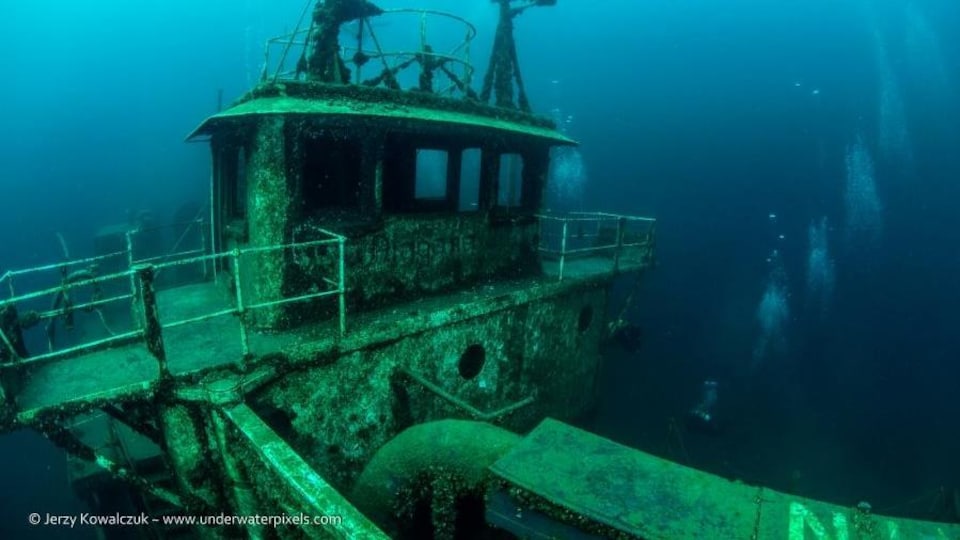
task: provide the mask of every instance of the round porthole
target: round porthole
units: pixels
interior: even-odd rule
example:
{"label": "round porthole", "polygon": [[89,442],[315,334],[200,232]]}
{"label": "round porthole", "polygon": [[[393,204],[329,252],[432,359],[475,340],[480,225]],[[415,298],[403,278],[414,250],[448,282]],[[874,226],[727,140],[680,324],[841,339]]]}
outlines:
{"label": "round porthole", "polygon": [[580,311],[578,319],[578,331],[581,333],[585,332],[590,326],[592,322],[593,316],[593,310],[592,306],[588,305],[583,307]]}
{"label": "round porthole", "polygon": [[474,378],[479,374],[483,367],[485,360],[485,350],[481,344],[472,344],[465,349],[460,358],[458,365],[458,369],[460,374],[464,379],[469,380]]}

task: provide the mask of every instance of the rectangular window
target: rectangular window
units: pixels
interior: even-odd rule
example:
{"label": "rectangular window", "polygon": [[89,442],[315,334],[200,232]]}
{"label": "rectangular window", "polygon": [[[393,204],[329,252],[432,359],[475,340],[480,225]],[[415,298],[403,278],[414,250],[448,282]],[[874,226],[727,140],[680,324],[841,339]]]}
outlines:
{"label": "rectangular window", "polygon": [[218,190],[217,197],[220,210],[224,219],[241,219],[245,217],[246,211],[246,170],[247,166],[245,152],[243,146],[224,146],[218,152],[217,170],[218,180]]}
{"label": "rectangular window", "polygon": [[237,153],[235,191],[234,189],[232,208],[234,216],[241,218],[245,217],[246,213],[247,195],[247,166],[246,153],[244,148],[240,147]]}
{"label": "rectangular window", "polygon": [[502,154],[500,158],[498,184],[497,205],[505,207],[520,207],[522,191],[522,174],[523,162],[521,154]]}
{"label": "rectangular window", "polygon": [[443,150],[417,149],[416,160],[415,198],[421,200],[440,200],[446,198],[447,186],[448,152]]}
{"label": "rectangular window", "polygon": [[459,211],[469,212],[478,210],[479,202],[479,192],[481,161],[481,148],[469,148],[462,152],[460,177],[461,179],[459,205],[458,204]]}
{"label": "rectangular window", "polygon": [[329,135],[306,136],[303,141],[304,148],[302,197],[304,205],[308,212],[327,209],[359,209],[359,185],[361,173],[361,161],[362,151],[360,141],[339,139]]}

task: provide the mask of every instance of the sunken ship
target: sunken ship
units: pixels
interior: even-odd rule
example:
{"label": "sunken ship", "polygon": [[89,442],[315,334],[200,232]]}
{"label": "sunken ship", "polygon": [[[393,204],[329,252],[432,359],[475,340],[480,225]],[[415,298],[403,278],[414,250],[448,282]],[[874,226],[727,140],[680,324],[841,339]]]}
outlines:
{"label": "sunken ship", "polygon": [[[293,33],[270,40],[260,84],[200,124],[187,138],[209,143],[212,162],[208,204],[164,234],[148,218],[102,229],[92,256],[7,272],[0,277],[0,429],[35,429],[68,453],[72,487],[98,517],[145,515],[150,519],[131,528],[104,519],[95,527],[101,538],[901,538],[953,534],[942,525],[874,516],[867,507],[840,508],[722,479],[625,447],[571,425],[597,405],[603,343],[629,332],[624,300],[610,296],[614,279],[639,280],[655,262],[655,219],[602,212],[552,213],[544,205],[553,149],[577,145],[551,120],[534,114],[525,93],[514,35],[515,18],[530,8],[551,7],[553,0],[493,0],[499,16],[489,61],[481,78],[470,61],[474,24],[456,15],[420,9],[385,10],[365,0],[327,0],[305,10]],[[395,17],[412,39],[392,50],[371,21]]]}

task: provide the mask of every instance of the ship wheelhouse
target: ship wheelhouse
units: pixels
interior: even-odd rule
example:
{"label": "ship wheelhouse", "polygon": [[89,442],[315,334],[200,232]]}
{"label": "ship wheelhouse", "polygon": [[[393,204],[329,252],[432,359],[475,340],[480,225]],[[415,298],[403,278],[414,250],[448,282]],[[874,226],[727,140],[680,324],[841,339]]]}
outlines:
{"label": "ship wheelhouse", "polygon": [[[356,310],[467,286],[506,275],[529,276],[540,273],[537,215],[541,208],[552,146],[576,144],[553,129],[550,122],[519,111],[504,111],[478,103],[386,89],[330,85],[316,82],[288,82],[279,87],[261,87],[241,102],[205,121],[193,135],[209,135],[213,154],[213,192],[212,234],[215,248],[221,251],[319,239],[327,230],[346,237],[348,306]],[[253,301],[294,285],[278,260],[275,265],[263,258],[254,273],[259,284],[275,278],[274,289],[250,287],[249,296]],[[281,274],[270,276],[267,268],[276,268]]]}

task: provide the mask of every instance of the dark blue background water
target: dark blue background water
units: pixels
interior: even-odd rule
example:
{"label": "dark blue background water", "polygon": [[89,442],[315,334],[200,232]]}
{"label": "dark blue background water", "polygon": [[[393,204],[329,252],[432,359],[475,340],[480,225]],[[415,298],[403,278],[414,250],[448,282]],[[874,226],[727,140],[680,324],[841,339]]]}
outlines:
{"label": "dark blue background water", "polygon": [[[644,327],[645,343],[639,354],[612,351],[596,429],[617,440],[728,476],[849,505],[865,498],[881,510],[930,518],[938,489],[960,487],[958,423],[958,303],[960,168],[960,4],[949,0],[864,2],[848,0],[770,1],[560,1],[555,8],[531,10],[516,21],[524,76],[535,107],[545,113],[555,106],[573,117],[569,132],[581,141],[587,173],[583,207],[658,217],[660,267],[648,275],[632,317]],[[209,175],[208,148],[182,142],[187,132],[215,109],[218,89],[230,100],[256,80],[265,38],[292,29],[303,5],[299,0],[140,3],[114,1],[11,3],[0,18],[0,103],[4,108],[0,128],[0,271],[58,260],[57,232],[63,232],[75,256],[89,254],[96,229],[125,219],[125,211],[148,208],[167,219],[183,201],[204,201]],[[34,434],[18,433],[0,438],[3,465],[1,538],[32,533],[23,523],[27,511],[77,511],[68,489],[62,455]],[[859,134],[874,157],[883,231],[873,247],[845,240],[845,154]],[[783,349],[757,363],[752,356],[761,330],[756,311],[770,275],[770,250],[779,249],[790,295]],[[837,282],[825,316],[804,308],[808,225],[826,215]],[[717,438],[670,429],[696,400],[705,377],[718,378],[725,431]],[[897,85],[911,159],[881,152],[880,89],[886,80]],[[476,0],[459,2],[417,1],[413,6],[451,9],[476,21],[481,34],[473,48],[475,63],[485,65],[496,14],[491,2]],[[384,0],[383,7],[411,5]]]}

